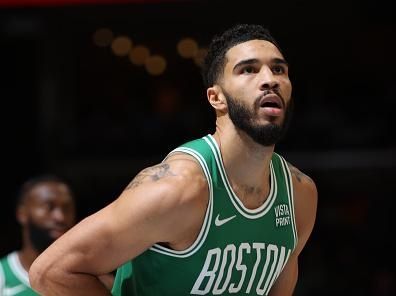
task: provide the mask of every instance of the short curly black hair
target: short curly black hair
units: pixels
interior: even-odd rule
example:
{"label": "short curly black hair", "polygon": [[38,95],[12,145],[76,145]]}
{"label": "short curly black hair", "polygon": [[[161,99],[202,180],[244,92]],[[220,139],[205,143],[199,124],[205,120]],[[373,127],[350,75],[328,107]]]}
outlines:
{"label": "short curly black hair", "polygon": [[281,51],[281,50],[278,44],[267,29],[260,25],[254,24],[238,24],[223,32],[222,34],[214,36],[209,46],[208,51],[203,64],[202,71],[203,82],[206,88],[214,85],[222,74],[225,64],[225,56],[227,51],[235,45],[255,39],[268,41],[272,43]]}
{"label": "short curly black hair", "polygon": [[74,198],[74,194],[70,186],[66,180],[60,177],[53,174],[43,174],[41,175],[35,176],[27,180],[22,184],[18,193],[16,201],[16,205],[17,207],[21,205],[25,202],[26,198],[31,191],[38,185],[44,183],[57,183],[66,185],[72,197]]}

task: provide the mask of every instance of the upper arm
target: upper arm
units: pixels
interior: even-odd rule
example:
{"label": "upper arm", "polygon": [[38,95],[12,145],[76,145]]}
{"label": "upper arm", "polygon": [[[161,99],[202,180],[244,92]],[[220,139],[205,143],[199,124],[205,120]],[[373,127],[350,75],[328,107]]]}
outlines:
{"label": "upper arm", "polygon": [[[118,199],[103,209],[83,220],[52,244],[38,259],[43,261],[42,265],[50,269],[52,264],[61,267],[63,271],[96,275],[104,274],[113,270],[128,260],[135,257],[155,243],[160,242],[169,242],[185,231],[189,224],[177,223],[179,217],[187,218],[195,206],[196,197],[202,189],[199,182],[190,182],[195,175],[188,170],[182,169],[183,165],[173,164],[168,162],[144,170],[138,174],[122,193]],[[188,184],[189,191],[185,190],[186,184]]]}
{"label": "upper arm", "polygon": [[316,218],[317,204],[317,199],[318,195],[316,186],[313,180],[308,176],[304,174],[299,170],[293,166],[289,164],[289,167],[292,175],[294,192],[294,202],[296,221],[298,240],[297,246],[294,252],[298,255],[302,251],[312,232]]}
{"label": "upper arm", "polygon": [[298,274],[298,257],[304,247],[312,232],[316,218],[317,202],[317,191],[315,183],[311,178],[304,174],[296,168],[289,164],[289,167],[292,175],[293,183],[294,204],[295,210],[296,221],[298,240],[296,248],[291,255],[288,261],[271,290],[270,296],[277,296],[292,295],[294,289],[297,282]]}

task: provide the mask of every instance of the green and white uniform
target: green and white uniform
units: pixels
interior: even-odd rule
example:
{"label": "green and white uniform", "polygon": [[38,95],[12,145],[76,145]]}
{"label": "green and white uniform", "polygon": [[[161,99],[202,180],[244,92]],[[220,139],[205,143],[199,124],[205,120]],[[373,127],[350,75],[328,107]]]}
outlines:
{"label": "green and white uniform", "polygon": [[255,209],[247,209],[234,192],[226,175],[219,148],[212,136],[208,135],[200,139],[186,143],[170,153],[183,152],[196,158],[200,164],[208,181],[209,191],[209,201],[202,227],[196,240],[187,250],[176,251],[157,244],[118,269],[113,289],[113,295],[165,296],[206,295],[267,295],[271,287],[282,270],[296,246],[297,240],[293,201],[293,191],[290,172],[284,159],[274,152],[270,166],[270,192],[264,204]]}
{"label": "green and white uniform", "polygon": [[17,252],[15,251],[2,258],[0,261],[0,296],[37,296],[38,294],[33,291],[30,287],[27,271],[23,267],[19,259]]}

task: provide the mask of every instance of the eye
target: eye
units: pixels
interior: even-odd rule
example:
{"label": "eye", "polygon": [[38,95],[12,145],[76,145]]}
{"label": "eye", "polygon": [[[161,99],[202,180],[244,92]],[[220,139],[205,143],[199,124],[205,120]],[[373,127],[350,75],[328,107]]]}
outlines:
{"label": "eye", "polygon": [[40,211],[50,212],[51,210],[51,205],[49,203],[45,202],[46,203],[41,203],[36,205],[36,208],[42,210]]}
{"label": "eye", "polygon": [[286,71],[285,67],[281,65],[276,65],[272,67],[272,70],[274,74],[284,74]]}
{"label": "eye", "polygon": [[67,205],[62,205],[61,208],[62,212],[68,214],[72,213],[73,211],[73,206],[70,204],[65,204]]}
{"label": "eye", "polygon": [[55,208],[55,204],[52,202],[46,202],[43,206],[46,210],[46,211],[50,212]]}
{"label": "eye", "polygon": [[243,68],[242,67],[241,73],[246,74],[252,74],[256,72],[254,67],[252,66],[247,66]]}

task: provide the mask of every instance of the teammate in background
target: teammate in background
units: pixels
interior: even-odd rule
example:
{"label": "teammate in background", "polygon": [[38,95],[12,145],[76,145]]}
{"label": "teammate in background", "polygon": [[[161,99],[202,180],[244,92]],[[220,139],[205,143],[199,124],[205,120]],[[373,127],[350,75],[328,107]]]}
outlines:
{"label": "teammate in background", "polygon": [[[42,175],[31,178],[22,185],[17,199],[16,216],[18,221],[22,228],[22,246],[21,250],[12,252],[0,260],[0,296],[9,296],[13,295],[20,296],[39,295],[30,288],[28,275],[28,271],[32,263],[37,257],[42,252],[52,243],[62,235],[75,224],[76,218],[76,210],[74,196],[70,186],[62,179],[54,175]],[[114,279],[113,274],[109,273],[99,278],[110,291]]]}
{"label": "teammate in background", "polygon": [[88,295],[110,295],[97,276],[119,267],[113,289],[113,295],[280,295],[292,295],[297,281],[299,255],[313,230],[317,204],[317,191],[314,182],[274,152],[275,145],[285,132],[290,117],[292,102],[292,87],[289,78],[288,65],[277,43],[266,29],[258,25],[236,25],[212,40],[203,70],[208,100],[216,113],[216,129],[215,133],[182,145],[170,153],[163,162],[140,172],[113,203],[79,223],[47,249],[32,265],[30,276],[33,287],[43,295]]}
{"label": "teammate in background", "polygon": [[42,252],[54,241],[75,224],[76,214],[75,203],[71,189],[64,181],[57,177],[52,175],[45,175],[31,178],[23,184],[17,198],[16,217],[22,229],[22,248],[18,251],[13,251],[0,260],[0,295],[4,296],[17,295],[21,296],[38,295],[30,287],[28,276],[28,271],[32,263],[37,257]]}

